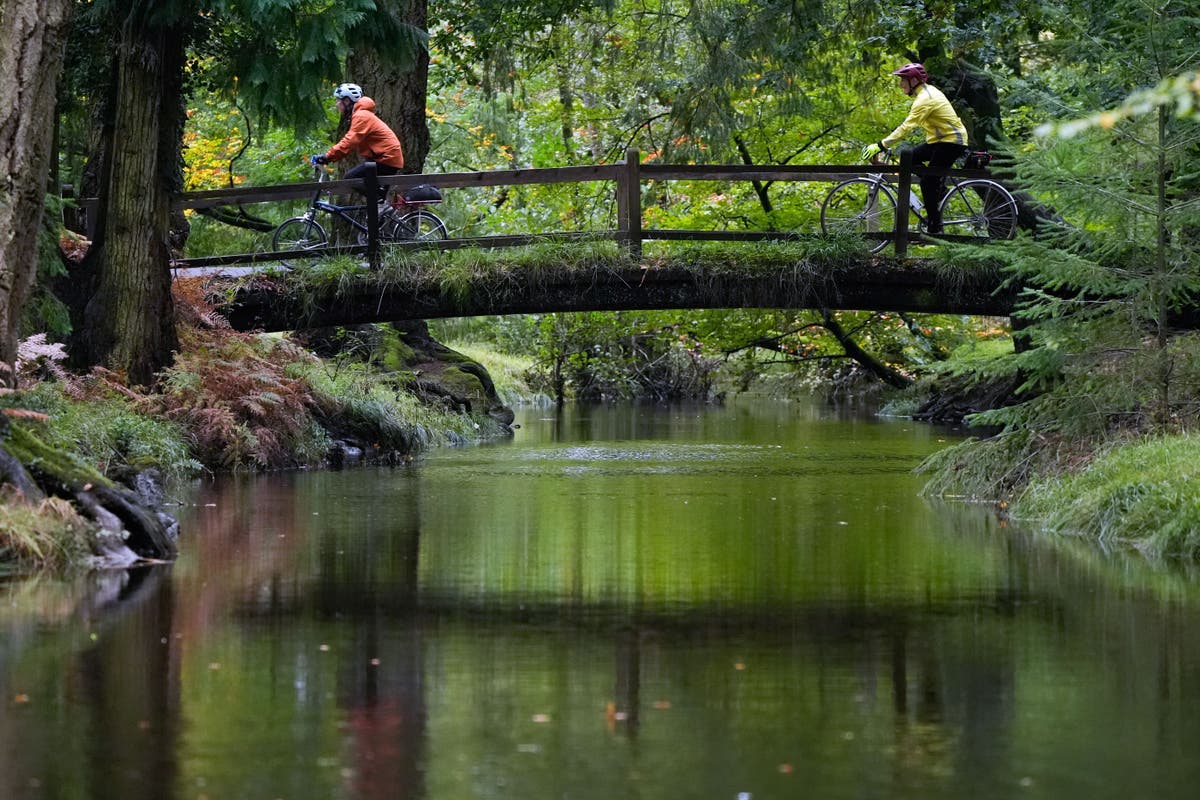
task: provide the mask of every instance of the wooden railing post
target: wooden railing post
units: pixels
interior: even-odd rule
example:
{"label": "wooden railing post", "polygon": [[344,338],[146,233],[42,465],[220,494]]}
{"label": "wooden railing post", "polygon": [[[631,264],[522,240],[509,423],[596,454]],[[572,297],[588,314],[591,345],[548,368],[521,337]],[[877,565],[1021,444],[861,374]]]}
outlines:
{"label": "wooden railing post", "polygon": [[624,168],[617,175],[617,201],[619,238],[632,259],[639,262],[641,258],[641,244],[642,218],[640,176],[640,151],[636,148],[627,148],[623,164]]}
{"label": "wooden railing post", "polygon": [[379,224],[378,204],[380,196],[376,162],[368,161],[363,163],[365,170],[362,177],[363,183],[363,190],[366,200],[367,244],[367,259],[370,269],[375,270],[379,268],[379,242],[378,238]]}
{"label": "wooden railing post", "polygon": [[898,193],[895,214],[895,227],[893,233],[894,252],[897,258],[903,258],[907,255],[910,202],[912,183],[912,173],[913,153],[910,148],[903,148],[900,154],[900,167]]}

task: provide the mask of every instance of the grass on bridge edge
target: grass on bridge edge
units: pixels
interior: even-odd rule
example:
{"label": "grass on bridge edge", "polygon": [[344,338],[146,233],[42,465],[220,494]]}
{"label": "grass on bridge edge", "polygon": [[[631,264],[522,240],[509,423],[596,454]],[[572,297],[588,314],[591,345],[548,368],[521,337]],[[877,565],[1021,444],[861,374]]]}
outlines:
{"label": "grass on bridge edge", "polygon": [[615,242],[545,243],[502,249],[473,248],[439,251],[386,251],[380,270],[368,270],[357,256],[341,256],[304,261],[291,269],[271,268],[220,284],[228,300],[240,290],[267,285],[312,300],[344,297],[353,292],[384,290],[394,286],[427,287],[446,297],[460,299],[482,286],[499,293],[517,283],[526,286],[551,285],[638,270],[672,270],[696,275],[703,282],[769,276],[779,277],[782,294],[807,293],[815,284],[827,282],[850,271],[904,263],[935,271],[939,288],[951,295],[979,283],[997,284],[1001,270],[1000,262],[981,247],[943,244],[904,261],[870,253],[866,241],[854,235],[820,237],[790,242],[706,243],[646,242],[640,261]]}

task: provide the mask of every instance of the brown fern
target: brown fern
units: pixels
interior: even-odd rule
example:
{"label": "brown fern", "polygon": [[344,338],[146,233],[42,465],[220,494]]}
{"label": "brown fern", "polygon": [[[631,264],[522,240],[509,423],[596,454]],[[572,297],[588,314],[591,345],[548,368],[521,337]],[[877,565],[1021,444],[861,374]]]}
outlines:
{"label": "brown fern", "polygon": [[312,410],[316,402],[306,382],[286,375],[288,365],[312,357],[285,341],[222,330],[191,329],[187,334],[187,345],[171,369],[163,374],[159,393],[152,398],[157,411],[187,428],[197,446],[197,457],[209,466],[274,468],[295,465],[295,445],[313,424]]}

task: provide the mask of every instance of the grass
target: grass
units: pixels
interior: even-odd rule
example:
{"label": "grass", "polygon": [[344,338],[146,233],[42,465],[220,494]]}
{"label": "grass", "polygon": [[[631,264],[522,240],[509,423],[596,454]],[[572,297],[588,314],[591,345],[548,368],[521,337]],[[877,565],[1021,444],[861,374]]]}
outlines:
{"label": "grass", "polygon": [[424,405],[402,387],[400,379],[387,377],[360,363],[333,365],[326,363],[297,363],[288,371],[306,382],[325,416],[344,429],[383,450],[394,450],[409,453],[430,445],[474,439],[497,432],[483,429],[486,422],[462,414],[450,413]]}
{"label": "grass", "polygon": [[79,515],[68,501],[51,497],[36,506],[14,501],[12,497],[2,497],[0,501],[0,566],[17,572],[31,568],[60,569],[83,563],[90,553],[88,538],[92,529],[90,524]]}
{"label": "grass", "polygon": [[107,474],[131,473],[151,468],[156,469],[169,479],[189,477],[200,470],[200,464],[192,457],[186,433],[178,425],[136,409],[126,400],[115,397],[94,397],[85,401],[68,397],[66,385],[56,382],[44,382],[18,393],[0,397],[0,406],[27,409],[49,415],[52,423],[39,429],[39,436],[48,445],[62,452],[73,453]]}
{"label": "grass", "polygon": [[1053,478],[1035,479],[1015,505],[1016,516],[1037,521],[1040,527],[1057,533],[1093,537],[1102,542],[1129,544],[1150,556],[1200,558],[1200,465],[1195,457],[1200,444],[1200,434],[1185,434],[1155,438],[1110,448],[1078,472]]}
{"label": "grass", "polygon": [[547,242],[512,248],[467,248],[443,251],[385,250],[380,270],[368,271],[354,258],[313,259],[290,271],[249,276],[227,290],[231,295],[237,288],[265,280],[307,299],[314,309],[331,297],[340,297],[350,285],[361,291],[365,284],[382,289],[397,283],[435,288],[444,296],[460,299],[480,289],[500,297],[514,285],[551,284],[587,276],[641,268],[676,269],[693,272],[715,280],[761,275],[779,276],[782,291],[802,294],[814,285],[828,280],[834,271],[858,264],[868,255],[864,241],[856,236],[816,237],[788,242],[716,243],[687,243],[645,242],[642,261],[634,261],[622,247],[613,241]]}

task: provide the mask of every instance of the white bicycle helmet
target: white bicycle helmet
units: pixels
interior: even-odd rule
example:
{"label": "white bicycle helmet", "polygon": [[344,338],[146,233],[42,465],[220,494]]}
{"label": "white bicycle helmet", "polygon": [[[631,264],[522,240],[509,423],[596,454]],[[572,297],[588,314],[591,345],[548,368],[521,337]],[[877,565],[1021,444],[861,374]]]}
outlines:
{"label": "white bicycle helmet", "polygon": [[359,85],[352,83],[342,83],[333,91],[333,96],[338,99],[348,98],[353,102],[357,102],[363,95],[363,90]]}

